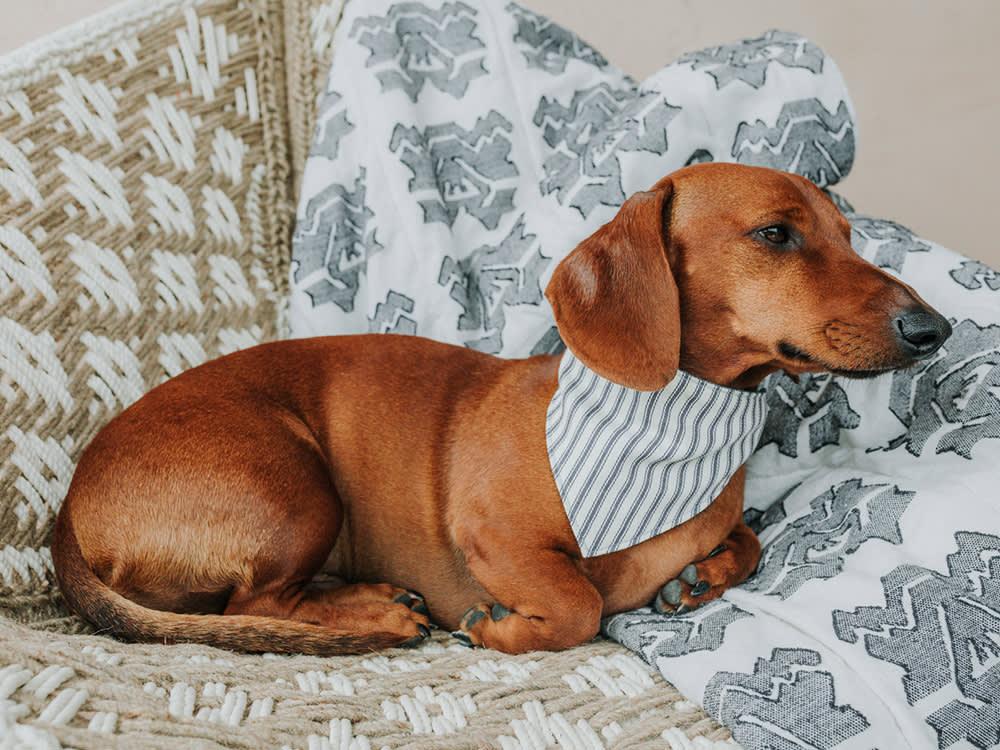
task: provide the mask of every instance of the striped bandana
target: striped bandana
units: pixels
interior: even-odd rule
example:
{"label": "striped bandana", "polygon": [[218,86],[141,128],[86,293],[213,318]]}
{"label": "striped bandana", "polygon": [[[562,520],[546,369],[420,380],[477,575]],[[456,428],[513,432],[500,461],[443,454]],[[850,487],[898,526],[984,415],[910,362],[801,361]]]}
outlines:
{"label": "striped bandana", "polygon": [[585,558],[628,548],[679,525],[701,512],[716,498],[740,466],[750,457],[760,438],[766,415],[766,398],[763,393],[737,390],[716,385],[680,371],[663,389],[652,392],[637,391],[601,378],[567,350],[560,364],[557,387],[546,413],[546,437],[551,469],[572,528]]}

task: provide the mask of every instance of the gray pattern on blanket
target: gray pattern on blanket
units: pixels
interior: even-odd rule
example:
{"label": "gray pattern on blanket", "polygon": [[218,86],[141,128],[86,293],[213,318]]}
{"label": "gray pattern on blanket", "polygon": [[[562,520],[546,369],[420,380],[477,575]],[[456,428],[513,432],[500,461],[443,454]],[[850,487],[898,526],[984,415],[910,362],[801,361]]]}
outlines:
{"label": "gray pattern on blanket", "polygon": [[512,210],[515,187],[513,180],[520,173],[510,157],[513,124],[497,111],[492,110],[485,116],[478,119],[472,129],[466,130],[454,122],[430,126],[423,130],[399,125],[394,129],[389,147],[414,174],[408,185],[409,191],[415,195],[424,213],[424,222],[442,222],[452,226],[461,210],[469,213],[490,229],[495,229],[505,213]]}
{"label": "gray pattern on blanket", "polygon": [[340,141],[356,127],[348,119],[343,97],[337,91],[328,91],[322,95],[319,106],[322,116],[317,122],[315,135],[310,152],[310,156],[319,156],[333,160],[338,157]]}
{"label": "gray pattern on blanket", "polygon": [[931,445],[936,453],[951,452],[970,460],[976,444],[985,439],[1000,439],[1000,325],[981,326],[972,320],[964,320],[954,326],[952,336],[936,357],[912,368],[894,373],[889,409],[908,429],[888,444],[890,449],[902,446],[918,457]]}
{"label": "gray pattern on blanket", "polygon": [[371,256],[384,249],[377,239],[373,213],[366,204],[366,170],[362,168],[353,183],[353,189],[334,182],[308,200],[304,214],[297,222],[293,239],[297,248],[293,261],[295,280],[304,279],[317,271],[323,272],[322,278],[311,281],[305,289],[314,306],[331,302],[346,311],[352,311],[362,275]]}
{"label": "gray pattern on blanket", "polygon": [[869,720],[849,704],[838,703],[832,673],[821,669],[823,657],[814,650],[798,648],[774,648],[770,658],[758,658],[751,673],[719,672],[706,684],[704,708],[732,730],[734,739],[746,750],[799,750],[806,747],[821,750],[830,750],[868,728]]}
{"label": "gray pattern on blanket", "polygon": [[450,288],[450,295],[463,309],[458,321],[460,330],[475,332],[475,337],[466,341],[466,346],[495,355],[503,349],[502,335],[505,324],[505,308],[525,304],[538,306],[543,300],[540,277],[552,259],[542,254],[535,235],[526,233],[523,215],[511,231],[496,247],[484,246],[476,249],[466,258],[457,260],[449,256],[444,257],[438,279],[439,284]]}
{"label": "gray pattern on blanket", "polygon": [[509,3],[505,8],[517,21],[517,30],[513,40],[518,44],[529,67],[537,68],[552,74],[563,73],[570,61],[577,61],[602,68],[608,64],[606,59],[597,51],[570,31],[546,18],[514,3]]}
{"label": "gray pattern on blanket", "polygon": [[826,446],[840,444],[840,430],[857,428],[860,423],[860,415],[851,408],[849,400],[842,386],[829,374],[806,374],[794,379],[783,373],[769,377],[767,385],[768,414],[759,448],[775,443],[782,454],[793,457],[805,452],[815,452]]}
{"label": "gray pattern on blanket", "polygon": [[604,82],[591,88],[575,92],[567,106],[543,97],[533,117],[534,124],[543,128],[545,141],[555,151],[544,163],[546,176],[541,185],[542,194],[555,193],[560,203],[573,206],[586,218],[599,206],[619,206],[626,198],[622,188],[620,154],[638,151],[662,154],[668,150],[667,128],[680,109],[668,103],[657,93],[641,93],[631,89],[615,89]]}
{"label": "gray pattern on blanket", "polygon": [[406,313],[413,314],[415,307],[415,303],[413,299],[397,292],[390,290],[384,302],[380,302],[376,304],[374,313],[369,319],[368,333],[392,333],[406,335],[417,335],[417,322]]}
{"label": "gray pattern on blanket", "polygon": [[870,540],[877,539],[898,545],[903,542],[899,521],[916,493],[881,483],[866,485],[859,479],[852,479],[834,486],[809,502],[809,513],[799,516],[784,526],[777,535],[767,533],[767,529],[760,530],[767,540],[756,574],[744,585],[746,589],[786,599],[809,581],[832,578],[842,572],[846,557]]}
{"label": "gray pattern on blanket", "polygon": [[401,2],[393,5],[384,16],[375,15],[356,19],[350,35],[371,51],[366,65],[377,69],[377,77],[384,91],[403,90],[415,103],[426,82],[454,97],[463,97],[472,80],[488,73],[484,63],[487,47],[476,35],[476,9],[462,2],[448,2],[436,10],[420,2]]}
{"label": "gray pattern on blanket", "polygon": [[1000,692],[1000,536],[962,531],[955,534],[956,551],[947,557],[948,576],[913,564],[896,567],[882,578],[886,606],[860,607],[851,612],[834,611],[833,627],[840,640],[856,644],[863,633],[864,649],[870,656],[903,667],[902,683],[908,702],[913,706],[934,694],[957,685],[961,697],[946,702],[926,718],[938,735],[939,748],[947,748],[963,739],[983,750],[1000,744],[1000,706],[996,702]]}
{"label": "gray pattern on blanket", "polygon": [[735,81],[739,81],[758,89],[765,84],[768,69],[774,62],[790,68],[803,68],[817,74],[823,70],[824,55],[816,45],[800,36],[779,30],[770,30],[759,37],[744,39],[737,42],[704,49],[684,54],[677,61],[681,64],[690,64],[694,70],[703,70],[713,77],[718,90]]}
{"label": "gray pattern on blanket", "polygon": [[603,624],[604,633],[642,654],[647,661],[654,664],[658,658],[683,656],[700,651],[713,651],[721,647],[728,627],[738,620],[754,616],[726,599],[716,599],[696,609],[675,615],[662,615],[648,606],[628,613],[607,618]]}
{"label": "gray pattern on blanket", "polygon": [[866,259],[882,268],[888,268],[900,273],[908,253],[925,253],[930,251],[930,244],[920,239],[909,229],[895,222],[861,215],[850,216],[852,228],[852,244],[855,250]]}
{"label": "gray pattern on blanket", "polygon": [[752,124],[745,122],[740,125],[732,149],[732,155],[737,162],[797,173],[808,178],[821,187],[838,182],[851,169],[855,152],[854,124],[846,103],[842,100],[834,112],[829,111],[817,98],[786,102],[773,127],[759,119]]}
{"label": "gray pattern on blanket", "polygon": [[958,283],[967,289],[972,290],[984,288],[994,291],[1000,290],[1000,273],[990,268],[981,262],[968,260],[961,262],[960,266],[950,272],[950,276]]}

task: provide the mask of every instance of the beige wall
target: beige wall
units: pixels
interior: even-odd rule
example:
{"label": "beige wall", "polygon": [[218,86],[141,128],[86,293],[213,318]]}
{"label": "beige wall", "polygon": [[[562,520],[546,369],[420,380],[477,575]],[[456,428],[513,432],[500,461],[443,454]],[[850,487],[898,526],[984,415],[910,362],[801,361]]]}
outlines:
{"label": "beige wall", "polygon": [[8,51],[68,24],[116,4],[111,0],[37,0],[33,2],[24,0],[0,0],[0,54]]}
{"label": "beige wall", "polygon": [[[859,117],[859,150],[854,169],[840,190],[865,212],[896,219],[932,239],[1000,267],[1000,245],[992,225],[994,214],[1000,211],[1000,191],[995,182],[1000,171],[1000,1],[996,0],[839,0],[835,2],[784,0],[522,0],[525,4],[576,30],[620,67],[641,78],[686,50],[731,40],[775,27],[797,31],[812,38],[837,60],[848,82]],[[0,53],[113,3],[104,0],[0,0]]]}

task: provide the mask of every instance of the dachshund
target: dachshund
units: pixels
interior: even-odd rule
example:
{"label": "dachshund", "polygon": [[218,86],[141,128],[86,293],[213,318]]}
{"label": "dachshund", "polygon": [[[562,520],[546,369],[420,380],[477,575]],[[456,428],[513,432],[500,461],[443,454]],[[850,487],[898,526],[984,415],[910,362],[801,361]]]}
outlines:
{"label": "dachshund", "polygon": [[[742,520],[745,469],[738,467],[716,497],[689,519],[633,546],[596,556],[583,556],[553,477],[546,441],[546,413],[557,387],[562,354],[511,360],[415,337],[373,334],[269,342],[205,363],[154,388],[106,425],[83,452],[55,525],[51,550],[60,588],[70,607],[103,631],[133,641],[194,642],[237,651],[342,654],[420,643],[432,623],[453,630],[463,643],[512,653],[569,648],[595,637],[604,616],[656,602],[664,612],[696,607],[746,579],[759,562],[760,542]],[[615,217],[578,245],[555,269],[545,292],[564,343],[582,365],[608,381],[645,393],[664,389],[679,371],[728,389],[753,392],[770,373],[830,372],[864,379],[931,357],[952,332],[947,321],[906,285],[852,251],[850,224],[824,192],[800,176],[757,167],[710,163],[685,167],[625,201]]]}

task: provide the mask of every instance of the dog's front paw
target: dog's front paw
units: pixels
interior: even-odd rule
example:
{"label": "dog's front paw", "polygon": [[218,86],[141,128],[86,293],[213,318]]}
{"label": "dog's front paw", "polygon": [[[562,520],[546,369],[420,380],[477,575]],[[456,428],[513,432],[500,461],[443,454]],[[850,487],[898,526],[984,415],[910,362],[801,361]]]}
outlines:
{"label": "dog's front paw", "polygon": [[732,584],[731,560],[721,559],[728,551],[726,545],[721,545],[710,553],[705,560],[687,565],[676,578],[668,582],[661,588],[653,602],[653,608],[658,612],[664,614],[682,614],[718,597]]}
{"label": "dog's front paw", "polygon": [[656,611],[663,613],[680,614],[720,597],[726,590],[743,582],[756,570],[760,557],[760,544],[754,532],[742,522],[730,532],[725,541],[709,553],[704,559],[686,566],[675,579],[666,583],[658,593],[653,604]]}
{"label": "dog's front paw", "polygon": [[483,645],[483,628],[487,622],[498,622],[511,613],[509,610],[501,604],[492,604],[480,603],[467,610],[460,620],[459,629],[450,634],[463,645],[470,648]]}

